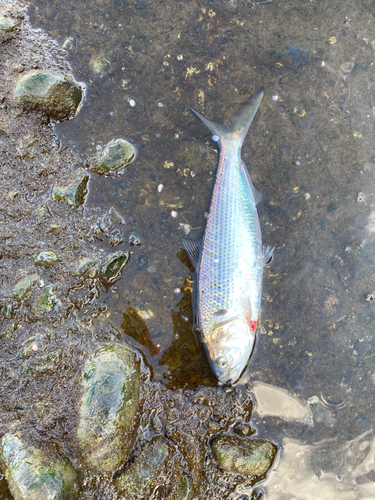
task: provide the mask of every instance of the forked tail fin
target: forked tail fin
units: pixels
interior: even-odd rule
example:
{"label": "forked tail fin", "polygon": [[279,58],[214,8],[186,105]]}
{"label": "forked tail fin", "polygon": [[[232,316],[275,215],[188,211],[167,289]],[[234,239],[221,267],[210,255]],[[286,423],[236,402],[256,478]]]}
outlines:
{"label": "forked tail fin", "polygon": [[262,100],[264,93],[263,89],[261,89],[249,99],[246,103],[242,105],[235,117],[231,125],[229,126],[213,121],[207,119],[191,108],[192,112],[210,129],[214,136],[217,136],[217,141],[224,141],[226,136],[234,134],[238,135],[240,142],[241,147],[250,126]]}

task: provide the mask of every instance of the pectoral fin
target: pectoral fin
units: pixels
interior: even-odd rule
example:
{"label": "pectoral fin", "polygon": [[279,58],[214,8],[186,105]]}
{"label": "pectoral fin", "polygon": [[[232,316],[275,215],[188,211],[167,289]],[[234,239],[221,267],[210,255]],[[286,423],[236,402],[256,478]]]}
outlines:
{"label": "pectoral fin", "polygon": [[199,262],[201,243],[201,239],[197,240],[193,240],[186,238],[181,238],[181,243],[183,248],[186,252],[194,269],[197,270],[198,262]]}
{"label": "pectoral fin", "polygon": [[268,264],[272,261],[274,249],[274,247],[266,246],[268,247],[263,247],[263,266]]}

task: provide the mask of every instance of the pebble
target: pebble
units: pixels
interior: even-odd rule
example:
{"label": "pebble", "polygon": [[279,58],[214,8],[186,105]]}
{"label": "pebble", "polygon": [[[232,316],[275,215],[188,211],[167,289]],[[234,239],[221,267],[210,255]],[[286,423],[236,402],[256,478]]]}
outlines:
{"label": "pebble", "polygon": [[134,161],[137,155],[137,151],[134,145],[122,138],[117,138],[109,142],[97,156],[86,160],[85,164],[97,174],[106,174],[117,171],[128,166],[128,165]]}
{"label": "pebble", "polygon": [[45,267],[51,267],[58,263],[59,262],[61,262],[61,260],[54,251],[46,250],[48,251],[42,251],[37,254],[34,258],[34,263],[37,265]]}
{"label": "pebble", "polygon": [[100,276],[105,282],[110,283],[112,282],[120,275],[123,268],[127,263],[129,258],[129,253],[120,251],[109,256],[104,263],[100,266],[99,271]]}
{"label": "pebble", "polygon": [[277,449],[275,445],[267,441],[259,439],[241,438],[236,436],[223,435],[214,438],[211,445],[212,451],[215,458],[219,464],[224,470],[238,474],[245,474],[259,476],[264,475],[270,468],[276,454]]}
{"label": "pebble", "polygon": [[84,203],[87,192],[87,187],[89,179],[90,178],[87,172],[83,168],[79,168],[67,177],[58,180],[53,187],[52,192],[52,200],[55,202],[65,201],[71,208],[75,210]]}

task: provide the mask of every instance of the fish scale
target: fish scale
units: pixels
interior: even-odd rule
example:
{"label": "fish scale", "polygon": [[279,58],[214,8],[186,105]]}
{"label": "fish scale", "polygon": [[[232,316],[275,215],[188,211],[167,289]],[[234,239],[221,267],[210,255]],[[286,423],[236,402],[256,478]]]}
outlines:
{"label": "fish scale", "polygon": [[261,296],[262,270],[265,262],[272,254],[273,250],[263,251],[261,233],[256,205],[260,200],[260,196],[253,186],[249,175],[241,159],[241,148],[248,129],[263,97],[264,92],[260,91],[252,97],[248,103],[243,106],[230,127],[206,119],[193,110],[196,115],[205,123],[219,141],[220,155],[216,178],[203,241],[198,250],[197,243],[187,240],[183,241],[183,245],[195,266],[197,277],[197,310],[198,324],[202,334],[202,338],[212,369],[220,382],[236,381],[240,376],[249,359],[255,339],[255,333],[258,322]]}

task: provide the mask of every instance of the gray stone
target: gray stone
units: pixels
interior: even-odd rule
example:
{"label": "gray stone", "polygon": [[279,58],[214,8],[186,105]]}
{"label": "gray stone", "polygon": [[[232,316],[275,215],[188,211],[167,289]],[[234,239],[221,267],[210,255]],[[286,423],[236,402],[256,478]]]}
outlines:
{"label": "gray stone", "polygon": [[223,469],[236,474],[246,474],[250,475],[261,476],[265,474],[271,466],[275,456],[277,449],[275,445],[265,440],[257,439],[242,438],[235,436],[222,435],[213,439],[211,446],[214,457]]}
{"label": "gray stone", "polygon": [[74,209],[76,209],[83,204],[87,193],[87,185],[89,180],[89,176],[85,170],[80,168],[75,171],[66,179],[61,179],[56,182],[52,190],[52,199],[56,202],[65,201],[68,205]]}
{"label": "gray stone", "polygon": [[23,276],[16,284],[13,289],[13,296],[18,300],[22,300],[27,294],[34,285],[35,285],[39,278],[38,274],[34,273],[35,274],[27,275]]}
{"label": "gray stone", "polygon": [[13,96],[16,102],[27,108],[30,108],[45,112],[51,118],[58,120],[63,120],[73,116],[76,112],[82,98],[82,89],[71,79],[62,73],[47,71],[33,71],[21,77],[16,84]]}
{"label": "gray stone", "polygon": [[134,435],[130,431],[128,436],[125,432],[130,429],[132,425],[137,423],[136,415],[139,403],[140,375],[140,366],[135,354],[132,350],[125,346],[113,343],[109,343],[101,346],[87,359],[81,379],[83,391],[80,407],[80,414],[77,434],[84,460],[92,470],[103,473],[111,473],[117,470],[125,460],[133,445]]}
{"label": "gray stone", "polygon": [[39,266],[47,267],[51,267],[58,263],[59,262],[61,262],[61,260],[57,255],[55,252],[48,250],[47,251],[43,251],[38,253],[34,258],[34,263]]}
{"label": "gray stone", "polygon": [[127,166],[135,159],[137,152],[136,148],[129,142],[121,138],[117,138],[108,143],[103,149],[102,152],[93,158],[86,160],[87,165],[95,172],[99,174],[104,174],[116,171]]}
{"label": "gray stone", "polygon": [[76,473],[68,460],[48,457],[48,460],[43,456],[42,451],[31,446],[26,445],[19,433],[9,433],[4,435],[1,441],[1,452],[4,469],[9,488],[15,500],[75,500],[77,497],[77,491],[75,483],[76,479]]}

